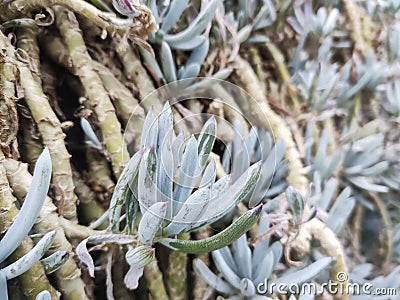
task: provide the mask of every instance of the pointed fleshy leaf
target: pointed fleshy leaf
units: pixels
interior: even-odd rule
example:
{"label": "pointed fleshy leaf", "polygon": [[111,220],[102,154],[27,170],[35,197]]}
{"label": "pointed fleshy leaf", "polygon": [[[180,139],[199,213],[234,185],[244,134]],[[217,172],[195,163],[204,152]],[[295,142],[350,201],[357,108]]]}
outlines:
{"label": "pointed fleshy leaf", "polygon": [[153,55],[146,49],[143,47],[139,46],[139,48],[142,58],[143,56],[144,61],[148,66],[154,74],[159,80],[165,80],[164,77],[163,73],[157,61]]}
{"label": "pointed fleshy leaf", "polygon": [[217,8],[217,6],[220,2],[220,0],[211,0],[203,10],[199,14],[190,24],[186,29],[176,34],[170,35],[165,35],[163,39],[169,43],[175,43],[179,42],[188,41],[201,34],[210,23],[214,16]]}
{"label": "pointed fleshy leaf", "polygon": [[60,250],[41,260],[40,261],[42,264],[44,268],[46,274],[50,274],[54,272],[64,265],[64,263],[68,260],[69,256],[69,252]]}
{"label": "pointed fleshy leaf", "polygon": [[308,266],[298,271],[293,272],[289,274],[281,276],[281,277],[272,281],[270,286],[274,287],[271,293],[276,293],[276,287],[280,284],[284,284],[289,282],[292,284],[298,284],[306,282],[310,280],[332,263],[333,259],[329,257],[325,257],[320,259]]}
{"label": "pointed fleshy leaf", "polygon": [[212,190],[215,181],[216,175],[216,165],[214,160],[212,159],[205,169],[199,187],[200,188],[210,185]]}
{"label": "pointed fleshy leaf", "polygon": [[262,207],[261,205],[251,210],[250,210],[241,216],[229,226],[222,231],[213,236],[205,239],[199,240],[185,240],[166,238],[162,238],[159,242],[164,245],[174,250],[182,251],[182,252],[195,254],[208,252],[216,250],[226,246],[230,244],[237,239],[246,232],[256,223],[259,218],[261,211]]}
{"label": "pointed fleshy leaf", "polygon": [[113,232],[119,232],[119,222],[122,208],[125,203],[127,194],[130,188],[131,183],[137,175],[139,168],[140,163],[143,155],[143,150],[136,152],[129,161],[125,167],[116,185],[109,205],[110,209],[108,216],[110,226]]}
{"label": "pointed fleshy leaf", "polygon": [[222,256],[224,260],[233,271],[237,274],[238,274],[238,267],[232,255],[232,253],[229,246],[225,246],[227,247],[223,247],[218,250]]}
{"label": "pointed fleshy leaf", "polygon": [[[261,163],[256,163],[247,169],[237,181],[231,186],[223,192],[214,197],[210,200],[208,205],[206,209],[199,219],[199,221],[191,226],[191,230],[207,225],[216,221],[222,217],[234,207],[239,203],[245,199],[252,191],[256,184],[260,176]],[[217,182],[214,187],[215,188],[218,182]]]}
{"label": "pointed fleshy leaf", "polygon": [[160,230],[166,214],[167,204],[166,202],[157,202],[152,205],[144,214],[139,224],[138,231],[139,240],[140,240],[142,244],[147,245],[152,245],[153,240],[158,231]]}
{"label": "pointed fleshy leaf", "polygon": [[238,266],[238,274],[242,278],[251,278],[252,273],[251,268],[251,260],[252,256],[250,248],[248,245],[247,238],[246,234],[244,234],[232,244],[232,253],[237,266]]}
{"label": "pointed fleshy leaf", "polygon": [[166,15],[163,19],[162,21],[161,28],[160,28],[163,32],[167,32],[175,26],[181,16],[183,12],[186,8],[189,2],[189,0],[172,0],[168,8],[168,11]]}
{"label": "pointed fleshy leaf", "polygon": [[180,162],[181,162],[184,149],[183,144],[184,146],[184,134],[185,133],[181,132],[179,134],[173,142],[172,144],[173,162],[173,168],[174,172],[176,171]]}
{"label": "pointed fleshy leaf", "polygon": [[207,206],[210,199],[210,186],[206,186],[198,190],[191,195],[183,204],[178,212],[173,218],[172,222],[164,229],[168,235],[177,235],[182,233],[191,228],[191,224],[196,222],[203,213]]}
{"label": "pointed fleshy leaf", "polygon": [[33,265],[39,261],[41,257],[45,254],[50,247],[55,237],[56,231],[51,231],[44,236],[30,251],[13,263],[9,265],[2,270],[8,280],[12,279],[24,273],[30,269]]}
{"label": "pointed fleshy leaf", "polygon": [[76,248],[76,254],[79,259],[83,264],[87,266],[89,274],[94,279],[94,262],[87,249],[87,244],[110,243],[115,243],[120,245],[129,244],[137,242],[136,237],[128,235],[116,234],[103,234],[91,236],[87,238],[80,242]]}
{"label": "pointed fleshy leaf", "polygon": [[351,214],[356,203],[354,198],[350,198],[351,193],[351,189],[347,186],[340,194],[334,203],[334,204],[330,210],[327,222],[328,226],[335,232],[335,234],[339,235],[343,229],[343,228]]}
{"label": "pointed fleshy leaf", "polygon": [[269,251],[269,252],[265,254],[258,266],[253,276],[253,282],[257,285],[261,283],[266,279],[268,279],[271,274],[272,273],[275,266],[274,263],[274,255],[272,251]]}
{"label": "pointed fleshy leaf", "polygon": [[158,139],[158,119],[153,107],[151,107],[146,116],[143,126],[141,138],[141,148],[148,148],[153,147],[157,145]]}
{"label": "pointed fleshy leaf", "polygon": [[134,290],[138,287],[139,283],[139,280],[143,275],[144,268],[138,268],[130,267],[127,273],[124,278],[124,283],[128,289]]}
{"label": "pointed fleshy leaf", "polygon": [[141,161],[139,166],[138,181],[138,199],[140,206],[141,211],[143,215],[148,208],[157,202],[157,165],[157,158],[154,147],[146,150]]}
{"label": "pointed fleshy leaf", "polygon": [[180,40],[174,40],[168,41],[168,45],[172,48],[178,50],[187,51],[195,49],[201,46],[207,39],[208,38],[203,35],[198,35],[189,40],[184,39]]}
{"label": "pointed fleshy leaf", "polygon": [[167,83],[174,82],[177,80],[176,71],[175,61],[170,47],[166,42],[162,42],[160,52],[160,57],[162,70]]}
{"label": "pointed fleshy leaf", "polygon": [[37,160],[34,171],[31,184],[22,206],[16,218],[3,237],[0,241],[0,262],[4,261],[20,244],[29,232],[31,229],[42,207],[48,191],[50,184],[52,165],[49,149],[45,148]]}
{"label": "pointed fleshy leaf", "polygon": [[94,131],[91,126],[89,122],[84,118],[80,118],[80,124],[83,131],[88,138],[93,144],[95,146],[101,148],[102,145]]}
{"label": "pointed fleshy leaf", "polygon": [[198,153],[200,169],[204,167],[207,161],[208,157],[212,150],[216,137],[217,124],[214,116],[212,116],[204,125],[199,136],[198,141]]}
{"label": "pointed fleshy leaf", "polygon": [[387,193],[389,190],[389,188],[383,185],[380,185],[369,182],[366,177],[356,176],[358,177],[349,177],[347,178],[351,183],[360,188],[363,189],[374,192],[383,193]]}
{"label": "pointed fleshy leaf", "polygon": [[193,268],[197,275],[203,280],[211,287],[217,291],[226,294],[231,294],[234,290],[231,286],[222,279],[213,273],[202,260],[201,260],[197,258],[193,260]]}
{"label": "pointed fleshy leaf", "polygon": [[209,50],[210,41],[207,37],[204,42],[198,47],[193,50],[185,64],[185,67],[187,67],[193,64],[195,64],[199,66],[202,66],[204,62]]}
{"label": "pointed fleshy leaf", "polygon": [[[198,159],[197,144],[196,140],[193,135],[189,140],[187,144],[184,152],[176,186],[174,192],[174,200],[180,202],[184,202],[188,197],[192,191],[195,185],[200,174],[198,163]],[[177,204],[174,208],[174,212],[177,212],[180,208]]]}
{"label": "pointed fleshy leaf", "polygon": [[240,289],[240,279],[238,275],[232,270],[224,260],[222,256],[218,250],[211,252],[213,260],[213,261],[215,265],[219,271],[222,275],[224,279],[234,287],[237,289]]}

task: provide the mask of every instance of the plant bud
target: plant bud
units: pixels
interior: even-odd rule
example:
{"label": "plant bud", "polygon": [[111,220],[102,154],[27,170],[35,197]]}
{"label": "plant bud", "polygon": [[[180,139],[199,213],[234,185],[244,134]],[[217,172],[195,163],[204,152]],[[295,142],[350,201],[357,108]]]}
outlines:
{"label": "plant bud", "polygon": [[132,267],[137,268],[141,268],[147,265],[154,259],[155,255],[155,249],[151,247],[142,245],[128,251],[125,256],[127,263]]}
{"label": "plant bud", "polygon": [[139,13],[135,6],[140,6],[140,5],[139,1],[135,0],[114,0],[112,1],[114,8],[121,14],[130,17],[134,17],[138,15]]}

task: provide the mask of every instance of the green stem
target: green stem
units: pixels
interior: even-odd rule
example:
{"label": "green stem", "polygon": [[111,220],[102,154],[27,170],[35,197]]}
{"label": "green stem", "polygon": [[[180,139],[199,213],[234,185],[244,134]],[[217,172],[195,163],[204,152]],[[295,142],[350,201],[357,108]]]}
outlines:
{"label": "green stem", "polygon": [[[171,299],[187,299],[187,294],[186,296],[187,288],[187,273],[186,271],[188,258],[186,253],[177,251],[171,251],[169,256],[168,265],[168,276],[167,274],[168,282],[168,289]],[[190,237],[190,235],[186,233],[179,237],[184,240],[188,240]]]}
{"label": "green stem", "polygon": [[[29,66],[34,66],[34,69],[39,70],[38,61],[39,57],[35,34],[31,28],[19,29],[24,35],[23,43],[20,44],[20,48],[28,52],[20,52],[19,57],[20,61],[18,65],[20,74],[20,81],[25,94],[25,100],[37,125],[44,144],[48,147],[53,162],[52,167],[53,168],[52,185],[55,192],[58,208],[61,214],[68,219],[77,220],[77,215],[76,208],[77,198],[74,192],[74,185],[72,179],[72,172],[70,162],[70,155],[66,149],[64,141],[65,135],[62,130],[61,124],[50,105],[47,97],[42,90],[40,77],[36,74],[32,72]],[[26,56],[24,56],[28,53],[33,56],[33,60]],[[23,62],[26,58],[31,64]]]}
{"label": "green stem", "polygon": [[144,275],[146,279],[147,283],[147,286],[152,299],[157,300],[163,300],[170,299],[166,291],[165,287],[163,283],[163,277],[160,269],[158,265],[157,260],[153,260],[151,263],[144,268]]}
{"label": "green stem", "polygon": [[92,60],[88,52],[79,27],[78,21],[73,13],[61,7],[55,7],[56,19],[56,24],[66,44],[71,57],[74,68],[84,87],[86,95],[98,118],[106,147],[111,158],[114,174],[118,178],[122,171],[124,165],[129,159],[129,155],[121,133],[121,126],[115,114],[115,110],[99,76],[94,70]]}

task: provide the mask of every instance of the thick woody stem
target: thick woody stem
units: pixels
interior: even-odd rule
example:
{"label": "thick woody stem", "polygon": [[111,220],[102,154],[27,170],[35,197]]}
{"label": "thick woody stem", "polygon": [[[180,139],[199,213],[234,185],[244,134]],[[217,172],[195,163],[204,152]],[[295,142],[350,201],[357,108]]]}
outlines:
{"label": "thick woody stem", "polygon": [[62,7],[59,6],[55,8],[56,16],[56,24],[64,40],[71,57],[72,63],[81,82],[84,87],[86,95],[98,118],[106,147],[111,158],[114,173],[118,179],[121,173],[125,163],[129,160],[129,155],[121,131],[121,125],[116,116],[115,110],[99,76],[94,69],[92,61],[84,42],[78,22],[74,14]]}
{"label": "thick woody stem", "polygon": [[[19,212],[15,205],[16,200],[12,194],[6,174],[4,166],[5,157],[0,150],[0,226],[0,233],[4,233],[11,225]],[[52,299],[59,299],[59,293],[51,285],[48,280],[41,262],[37,262],[29,270],[18,277],[22,289],[26,297],[30,299],[34,299],[38,293],[39,293],[43,290],[47,290],[51,293]],[[30,251],[35,246],[29,237],[26,237],[8,259],[10,262],[15,261]]]}
{"label": "thick woody stem", "polygon": [[144,268],[144,275],[146,279],[147,283],[148,286],[147,286],[152,299],[157,300],[159,300],[170,299],[167,293],[164,285],[161,271],[158,265],[157,260],[153,260],[151,263]]}
{"label": "thick woody stem", "polygon": [[[60,219],[56,211],[57,209],[54,205],[49,197],[46,197],[45,201],[34,228],[35,231],[39,233],[46,233],[52,230],[56,230],[56,235],[53,244],[53,251],[62,250],[66,251],[70,254],[69,258],[63,266],[54,273],[58,290],[62,293],[63,299],[72,300],[78,299],[87,300],[89,299],[85,292],[85,283],[80,279],[81,271],[77,266],[74,259],[74,253],[71,245],[65,236]],[[27,193],[32,181],[32,176],[27,170],[26,165],[12,159],[8,159],[3,163],[7,173],[7,177],[14,194],[21,203],[27,194]]]}
{"label": "thick woody stem", "polygon": [[152,33],[156,30],[156,24],[153,16],[148,8],[142,5],[138,7],[140,14],[134,18],[123,19],[117,18],[115,14],[102,11],[85,1],[81,0],[32,0],[28,1],[22,0],[15,0],[13,1],[3,1],[0,5],[0,20],[6,21],[22,17],[28,16],[33,12],[46,7],[51,7],[57,5],[62,5],[74,12],[79,14],[88,19],[95,25],[105,30],[111,34],[118,32],[124,34],[130,30],[130,33],[144,37]]}
{"label": "thick woody stem", "polygon": [[159,100],[156,93],[153,93],[156,89],[152,82],[152,80],[145,69],[140,60],[130,47],[123,47],[122,41],[117,39],[116,46],[116,51],[120,60],[123,65],[124,71],[125,76],[130,80],[132,80],[139,89],[141,104],[147,112],[152,105],[157,113],[162,111],[162,105]]}
{"label": "thick woody stem", "polygon": [[[33,73],[29,66],[34,66],[34,69],[39,70],[38,60],[39,54],[34,31],[29,28],[21,29],[24,39],[24,43],[20,43],[20,48],[28,52],[20,52],[19,58],[20,60],[19,66],[20,80],[25,96],[25,100],[37,125],[44,144],[48,147],[53,163],[53,169],[52,184],[56,195],[55,199],[58,205],[59,212],[68,219],[73,220],[77,220],[76,206],[77,198],[74,192],[74,187],[70,162],[70,155],[66,149],[64,141],[65,135],[62,130],[61,124],[50,105],[47,97],[43,92],[41,85],[41,80],[38,74]],[[27,53],[34,56],[32,60],[28,57],[24,57]],[[22,62],[27,58],[30,63]]]}

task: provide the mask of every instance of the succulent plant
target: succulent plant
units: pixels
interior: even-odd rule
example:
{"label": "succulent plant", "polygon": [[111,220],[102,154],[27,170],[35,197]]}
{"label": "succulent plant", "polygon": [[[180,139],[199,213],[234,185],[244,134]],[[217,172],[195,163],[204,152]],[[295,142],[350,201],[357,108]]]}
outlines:
{"label": "succulent plant", "polygon": [[[215,274],[199,259],[195,259],[193,263],[193,267],[197,274],[211,287],[221,294],[229,296],[233,299],[271,299],[266,296],[275,293],[274,287],[278,284],[300,284],[309,281],[332,262],[331,258],[321,258],[303,269],[299,270],[287,270],[278,277],[274,276],[282,255],[283,250],[281,244],[278,240],[270,245],[270,237],[265,237],[254,245],[253,250],[249,247],[246,234],[244,234],[231,245],[212,252],[213,261],[218,271],[219,275]],[[267,215],[264,211],[259,222],[257,236],[261,236],[269,230],[270,225],[268,221]]]}
{"label": "succulent plant", "polygon": [[[45,149],[37,160],[31,185],[21,208],[17,216],[0,241],[0,263],[2,264],[7,258],[21,243],[31,229],[42,207],[50,185],[51,171],[52,164],[48,149]],[[27,253],[16,261],[6,266],[0,267],[0,298],[8,300],[7,281],[17,277],[29,270],[36,262],[41,261],[45,269],[48,274],[54,271],[62,265],[68,255],[65,251],[59,251],[41,260],[53,242],[56,232],[52,231],[43,236],[37,244]],[[36,299],[45,299],[46,291],[42,295],[38,295]]]}

